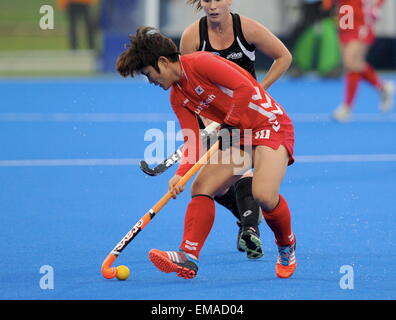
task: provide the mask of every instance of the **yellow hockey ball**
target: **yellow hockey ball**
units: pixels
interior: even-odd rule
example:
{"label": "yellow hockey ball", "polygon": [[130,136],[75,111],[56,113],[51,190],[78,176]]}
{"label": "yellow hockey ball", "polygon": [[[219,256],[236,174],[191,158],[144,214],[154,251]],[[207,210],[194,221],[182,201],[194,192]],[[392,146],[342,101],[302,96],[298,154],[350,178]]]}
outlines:
{"label": "yellow hockey ball", "polygon": [[124,280],[128,279],[129,275],[130,275],[130,271],[128,267],[124,265],[121,265],[117,267],[117,272],[116,276],[118,280]]}

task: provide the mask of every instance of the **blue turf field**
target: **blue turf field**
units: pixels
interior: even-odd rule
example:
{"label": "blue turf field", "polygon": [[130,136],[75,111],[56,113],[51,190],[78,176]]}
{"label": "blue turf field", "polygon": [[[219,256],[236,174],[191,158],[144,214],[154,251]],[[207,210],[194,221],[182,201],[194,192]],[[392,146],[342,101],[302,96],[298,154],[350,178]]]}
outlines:
{"label": "blue turf field", "polygon": [[[106,280],[99,274],[102,260],[120,239],[166,191],[166,181],[174,174],[175,168],[158,177],[150,177],[143,174],[135,163],[144,156],[144,150],[152,142],[144,140],[145,131],[153,128],[166,129],[167,120],[175,120],[168,103],[168,93],[139,80],[108,78],[23,79],[0,80],[0,218],[1,250],[0,299],[130,299],[137,300],[178,299],[182,300],[217,299],[396,299],[396,255],[393,249],[396,230],[394,200],[396,192],[396,113],[384,116],[377,111],[378,96],[366,85],[362,84],[356,107],[357,118],[349,124],[338,124],[329,120],[329,112],[339,104],[342,93],[342,81],[308,78],[295,81],[285,78],[274,85],[270,92],[295,120],[297,162],[289,168],[282,189],[292,211],[294,230],[298,240],[297,253],[298,268],[293,277],[287,280],[276,279],[274,265],[277,254],[272,234],[264,222],[260,225],[266,254],[260,261],[249,261],[235,247],[237,229],[233,217],[224,209],[218,206],[215,225],[201,254],[199,274],[194,280],[187,280],[161,273],[152,266],[147,255],[151,248],[176,250],[181,239],[184,213],[189,197],[187,191],[176,201],[172,200],[123,252],[116,264],[127,264],[133,272],[127,281]],[[54,271],[54,289],[43,290],[40,286],[40,267],[50,265]],[[354,273],[354,289],[340,289],[340,268],[345,265],[352,266]],[[130,159],[131,165],[124,165],[120,159]],[[110,159],[110,165],[103,165],[102,159]],[[386,78],[396,80],[395,76],[387,74]]]}

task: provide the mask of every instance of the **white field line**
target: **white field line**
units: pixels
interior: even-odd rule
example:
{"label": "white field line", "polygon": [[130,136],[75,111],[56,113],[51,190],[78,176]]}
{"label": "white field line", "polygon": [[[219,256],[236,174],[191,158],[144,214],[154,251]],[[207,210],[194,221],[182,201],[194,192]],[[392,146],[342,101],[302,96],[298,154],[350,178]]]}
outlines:
{"label": "white field line", "polygon": [[[175,119],[175,116],[171,113],[0,113],[0,122],[100,122],[161,122],[170,119]],[[386,114],[378,113],[357,113],[352,115],[350,122],[362,122],[373,123],[396,122],[396,113],[390,113]],[[295,123],[307,123],[330,122],[334,121],[329,113],[293,113],[288,114]]]}
{"label": "white field line", "polygon": [[[346,123],[353,122],[365,122],[369,123],[396,122],[396,113],[356,113],[351,115],[351,119]],[[293,122],[300,123],[300,122],[305,123],[314,122],[312,123],[319,122],[336,122],[332,118],[330,113],[293,113],[289,115],[293,121]]]}
{"label": "white field line", "polygon": [[144,122],[163,122],[165,119],[174,118],[173,114],[151,113],[0,113],[0,122]]}
{"label": "white field line", "polygon": [[35,160],[0,160],[0,167],[35,167],[39,166],[46,167],[69,166],[126,166],[137,165],[140,160],[134,159],[122,158],[124,159],[41,159]]}
{"label": "white field line", "polygon": [[[131,158],[118,158],[110,159],[112,158],[104,159],[52,159],[30,160],[0,160],[0,167],[47,167],[70,166],[129,166],[138,165],[141,159]],[[349,155],[317,155],[295,156],[296,163],[339,163],[358,162],[362,163],[369,162],[396,162],[396,154],[353,154]],[[156,164],[162,162],[162,159],[157,159],[154,158],[150,159],[146,159],[147,163],[154,166]]]}
{"label": "white field line", "polygon": [[396,162],[396,154],[352,154],[348,155],[315,155],[299,156],[295,156],[296,163],[321,163],[352,162]]}

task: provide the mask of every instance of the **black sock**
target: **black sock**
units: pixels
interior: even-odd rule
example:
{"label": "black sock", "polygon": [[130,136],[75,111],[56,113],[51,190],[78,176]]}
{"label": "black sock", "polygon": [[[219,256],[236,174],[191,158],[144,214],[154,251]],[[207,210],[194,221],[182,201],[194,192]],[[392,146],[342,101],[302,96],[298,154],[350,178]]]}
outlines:
{"label": "black sock", "polygon": [[260,208],[258,204],[253,197],[252,192],[252,177],[246,177],[239,180],[235,185],[235,189],[236,199],[240,214],[242,226],[245,228],[254,227],[258,233],[259,231],[258,226],[259,222]]}
{"label": "black sock", "polygon": [[235,193],[235,187],[231,186],[227,192],[223,195],[214,197],[214,200],[226,208],[231,211],[232,214],[236,217],[238,221],[240,221],[240,217]]}

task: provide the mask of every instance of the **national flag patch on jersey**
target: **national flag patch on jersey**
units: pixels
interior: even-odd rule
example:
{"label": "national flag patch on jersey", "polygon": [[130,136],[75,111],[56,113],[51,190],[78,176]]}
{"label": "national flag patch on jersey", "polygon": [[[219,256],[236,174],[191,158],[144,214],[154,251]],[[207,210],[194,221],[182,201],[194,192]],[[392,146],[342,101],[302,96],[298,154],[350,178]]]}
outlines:
{"label": "national flag patch on jersey", "polygon": [[195,92],[199,95],[201,95],[204,91],[204,90],[201,86],[197,86],[195,89]]}

